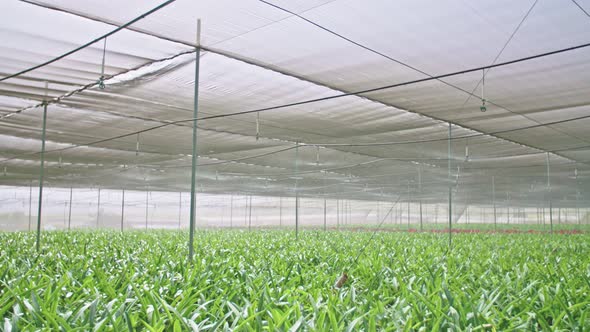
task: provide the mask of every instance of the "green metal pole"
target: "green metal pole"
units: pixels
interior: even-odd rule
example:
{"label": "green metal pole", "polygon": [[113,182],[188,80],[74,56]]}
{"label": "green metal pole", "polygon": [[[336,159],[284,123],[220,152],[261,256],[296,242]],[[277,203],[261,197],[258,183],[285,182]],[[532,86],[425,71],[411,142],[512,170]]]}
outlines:
{"label": "green metal pole", "polygon": [[149,193],[149,189],[147,192],[146,190],[146,194],[145,211],[145,228],[147,231],[148,227],[148,215],[149,217],[148,210]]}
{"label": "green metal pole", "polygon": [[233,228],[233,195],[234,194],[230,195],[230,228]]}
{"label": "green metal pole", "polygon": [[326,207],[326,199],[324,196],[324,231],[328,230],[327,229],[327,224]]}
{"label": "green metal pole", "polygon": [[122,233],[124,229],[124,217],[125,199],[125,189],[123,189],[122,192],[121,210],[121,216],[120,229]]}
{"label": "green metal pole", "polygon": [[408,231],[410,228],[410,185],[408,181],[407,188],[408,199],[407,204],[407,221]]}
{"label": "green metal pole", "polygon": [[298,152],[299,142],[296,142],[295,155],[295,230],[296,240],[298,239],[299,227],[299,205],[298,186],[298,161],[299,163],[298,156]]}
{"label": "green metal pole", "polygon": [[552,206],[552,202],[553,201],[549,200],[549,208],[550,224],[550,234],[553,234],[553,219]]}
{"label": "green metal pole", "polygon": [[251,224],[252,206],[252,197],[250,194],[249,199],[249,206],[248,223],[248,231],[251,231]]}
{"label": "green metal pole", "polygon": [[449,249],[452,244],[452,194],[451,173],[451,169],[452,163],[451,165],[452,149],[451,141],[452,135],[452,131],[451,123],[448,124],[448,212],[449,234]]}
{"label": "green metal pole", "polygon": [[553,234],[553,226],[552,205],[551,189],[550,176],[550,156],[548,151],[546,154],[547,178],[547,183],[549,199],[549,206],[550,226],[550,234]]}
{"label": "green metal pole", "polygon": [[99,227],[100,209],[101,190],[99,187],[98,189],[98,193],[97,210],[97,216],[96,225],[97,229]]}
{"label": "green metal pole", "polygon": [[279,200],[279,225],[282,229],[282,198],[280,195]]}
{"label": "green metal pole", "polygon": [[493,207],[494,225],[494,231],[497,231],[497,217],[496,202],[495,183],[495,176],[492,176],[492,195]]}
{"label": "green metal pole", "polygon": [[421,168],[419,168],[419,174],[418,172],[419,178],[418,176],[419,184],[419,204],[420,222],[420,230],[422,233],[423,229],[423,220],[422,201],[422,185],[421,172]]}
{"label": "green metal pole", "polygon": [[340,203],[338,199],[337,198],[336,203],[337,207],[336,205],[337,218],[336,218],[337,220],[337,230],[341,229],[340,228]]}
{"label": "green metal pole", "polygon": [[32,219],[32,181],[30,182],[29,193],[29,214],[28,231],[32,230],[31,229]]}
{"label": "green metal pole", "polygon": [[181,225],[182,207],[182,192],[179,192],[179,205],[178,222],[178,229],[181,229]]}
{"label": "green metal pole", "polygon": [[[42,133],[42,142],[40,158],[39,188],[38,214],[37,219],[36,249],[38,253],[40,249],[40,242],[41,222],[43,190],[44,170],[45,147],[46,139],[46,130],[47,108],[48,104],[46,100],[43,103],[43,110]],[[47,89],[47,83],[45,83],[46,91]]]}
{"label": "green metal pole", "polygon": [[195,71],[194,94],[193,122],[192,135],[192,159],[191,182],[191,193],[189,235],[189,261],[193,262],[194,250],[194,234],[195,228],[196,206],[196,179],[197,157],[197,127],[198,105],[199,84],[200,50],[201,52],[200,42],[201,22],[199,18],[197,21],[197,41],[195,55]]}
{"label": "green metal pole", "polygon": [[69,205],[68,222],[68,230],[72,229],[71,228],[71,223],[72,205],[72,194],[73,190],[71,186],[70,190],[69,201]]}

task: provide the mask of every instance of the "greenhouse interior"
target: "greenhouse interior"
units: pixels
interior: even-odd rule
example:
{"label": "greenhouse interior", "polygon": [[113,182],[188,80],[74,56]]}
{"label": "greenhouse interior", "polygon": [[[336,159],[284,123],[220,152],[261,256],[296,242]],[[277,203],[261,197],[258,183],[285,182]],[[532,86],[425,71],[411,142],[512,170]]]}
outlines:
{"label": "greenhouse interior", "polygon": [[0,2],[0,310],[2,331],[535,331],[584,331],[590,327],[590,48],[590,0],[465,1],[387,0],[127,0],[121,1],[7,0]]}

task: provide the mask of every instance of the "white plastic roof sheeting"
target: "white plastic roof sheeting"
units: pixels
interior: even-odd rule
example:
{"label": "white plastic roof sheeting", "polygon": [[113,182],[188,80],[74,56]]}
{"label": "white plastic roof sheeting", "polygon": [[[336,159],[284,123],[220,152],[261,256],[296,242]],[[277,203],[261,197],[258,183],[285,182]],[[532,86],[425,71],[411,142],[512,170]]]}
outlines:
{"label": "white plastic roof sheeting", "polygon": [[[105,50],[105,89],[96,84],[102,72],[103,40],[53,63],[0,82],[0,167],[4,168],[0,184],[22,186],[38,179],[43,99],[48,98],[46,177],[47,186],[178,191],[190,188],[196,21],[202,19],[199,91],[198,155],[198,189],[207,193],[321,197],[390,201],[412,189],[403,199],[442,202],[447,199],[447,188],[451,184],[459,210],[467,204],[491,204],[493,179],[498,200],[511,200],[531,207],[551,199],[561,205],[588,203],[590,146],[590,46],[488,69],[485,73],[486,112],[480,112],[483,70],[407,84],[411,81],[504,62],[589,43],[590,17],[573,2],[557,0],[519,1],[363,1],[343,0],[321,1],[200,1],[178,0],[107,38]],[[45,62],[104,34],[159,5],[161,1],[130,0],[113,2],[12,0],[0,2],[0,78]],[[452,122],[452,153],[450,175],[448,167],[448,122]],[[590,1],[577,1],[582,8],[590,9]],[[391,84],[397,87],[359,93]]]}

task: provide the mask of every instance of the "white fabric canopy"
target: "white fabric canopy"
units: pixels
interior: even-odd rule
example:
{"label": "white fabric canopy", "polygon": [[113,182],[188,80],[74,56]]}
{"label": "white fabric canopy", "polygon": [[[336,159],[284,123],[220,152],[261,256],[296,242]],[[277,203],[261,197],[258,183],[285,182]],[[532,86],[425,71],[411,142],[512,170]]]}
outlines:
{"label": "white fabric canopy", "polygon": [[[319,197],[390,201],[411,187],[410,201],[444,202],[451,184],[457,206],[491,204],[493,178],[497,199],[509,199],[524,206],[538,206],[550,199],[564,206],[589,202],[590,138],[590,46],[489,69],[485,75],[486,112],[480,112],[483,70],[365,93],[357,92],[495,64],[589,43],[590,18],[572,2],[552,0],[530,1],[344,1],[270,1],[284,10],[260,1],[200,1],[178,0],[107,38],[104,59],[105,90],[96,85],[102,71],[103,41],[43,67],[0,82],[0,167],[6,168],[0,184],[22,186],[38,179],[42,102],[48,94],[46,178],[47,186],[174,191],[189,189],[195,59],[196,21],[202,19],[199,110],[198,135],[199,165],[197,182],[200,190],[208,193]],[[13,0],[0,2],[0,77],[5,77],[58,56],[104,34],[159,5],[160,1],[127,0],[114,2]],[[447,152],[449,121],[452,125],[450,181]],[[590,2],[577,0],[582,7],[590,10]],[[169,125],[136,134],[140,131],[165,124]],[[232,113],[263,110],[245,114]]]}

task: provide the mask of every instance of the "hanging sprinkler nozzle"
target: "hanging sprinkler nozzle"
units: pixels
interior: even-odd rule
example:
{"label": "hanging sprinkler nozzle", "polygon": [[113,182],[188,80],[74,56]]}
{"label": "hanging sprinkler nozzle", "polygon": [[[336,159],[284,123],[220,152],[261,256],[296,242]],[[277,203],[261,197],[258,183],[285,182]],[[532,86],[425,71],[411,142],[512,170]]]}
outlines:
{"label": "hanging sprinkler nozzle", "polygon": [[485,89],[485,70],[486,69],[482,70],[482,91],[481,95],[482,105],[480,106],[480,110],[481,112],[485,112],[487,111],[486,104],[486,100],[484,95]]}

